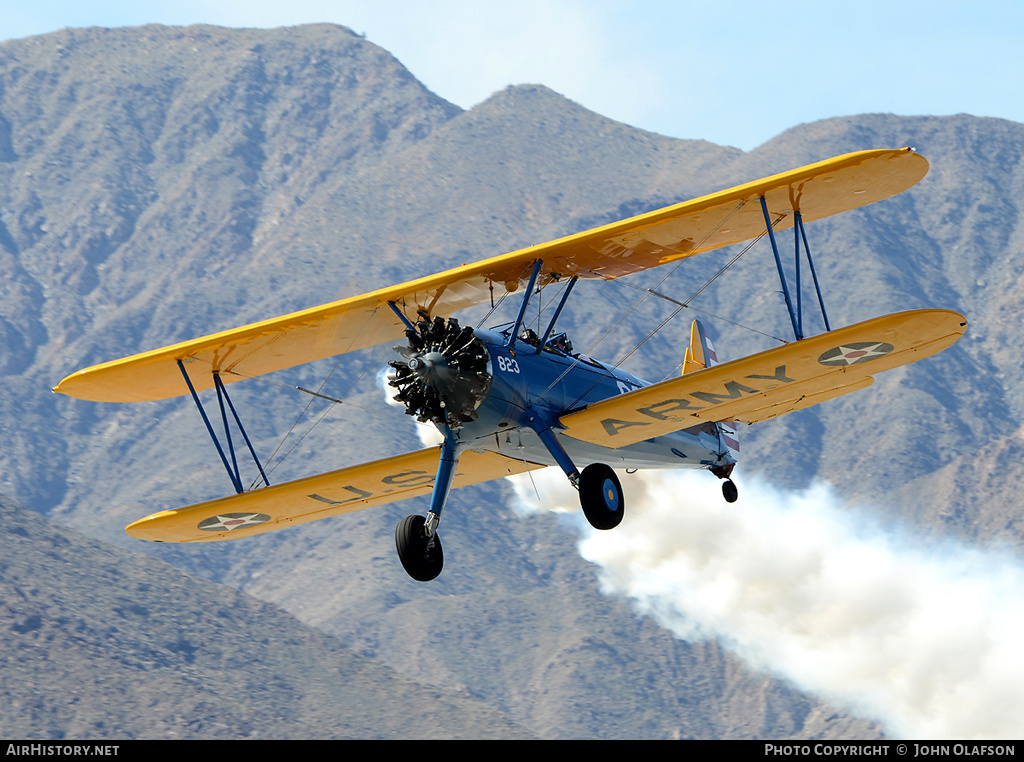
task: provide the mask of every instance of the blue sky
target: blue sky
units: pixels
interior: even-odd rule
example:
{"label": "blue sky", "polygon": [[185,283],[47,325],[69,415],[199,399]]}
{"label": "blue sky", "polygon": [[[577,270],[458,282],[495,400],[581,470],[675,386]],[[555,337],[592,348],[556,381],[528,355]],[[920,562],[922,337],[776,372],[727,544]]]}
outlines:
{"label": "blue sky", "polygon": [[1016,92],[1024,76],[1024,0],[977,0],[973,2],[891,0],[756,2],[585,0],[418,0],[127,0],[0,0],[0,39],[24,37],[70,26],[132,26],[148,23],[270,27],[317,22],[343,23],[395,54],[429,89],[467,109],[509,84],[540,82],[597,112],[632,125],[675,137],[704,139],[749,150],[793,125],[829,117],[871,112],[890,112],[904,115],[965,113],[1024,121],[1024,100]]}

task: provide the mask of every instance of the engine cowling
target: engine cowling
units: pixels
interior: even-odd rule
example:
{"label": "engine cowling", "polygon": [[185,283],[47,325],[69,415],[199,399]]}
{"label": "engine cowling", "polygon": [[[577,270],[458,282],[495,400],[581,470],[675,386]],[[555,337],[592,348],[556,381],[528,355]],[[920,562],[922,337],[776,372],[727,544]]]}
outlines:
{"label": "engine cowling", "polygon": [[388,383],[399,391],[394,398],[405,405],[406,414],[415,416],[419,422],[429,422],[455,430],[477,418],[476,410],[487,396],[491,385],[490,357],[486,344],[475,335],[471,327],[461,327],[456,319],[436,317],[432,320],[424,318],[418,321],[415,329],[407,329],[405,333],[409,345],[393,347],[405,359],[388,363],[394,370]]}

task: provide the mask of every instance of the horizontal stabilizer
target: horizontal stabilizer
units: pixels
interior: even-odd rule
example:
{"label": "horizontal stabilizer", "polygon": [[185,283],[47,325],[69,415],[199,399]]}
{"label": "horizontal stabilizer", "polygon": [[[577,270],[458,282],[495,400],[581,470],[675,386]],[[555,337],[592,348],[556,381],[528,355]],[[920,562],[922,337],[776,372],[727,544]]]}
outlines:
{"label": "horizontal stabilizer", "polygon": [[967,320],[954,311],[929,309],[896,313],[832,331],[689,374],[604,400],[560,419],[567,436],[614,449],[710,421],[738,421],[750,424],[768,420],[870,386],[875,374],[928,357],[954,344],[966,330]]}
{"label": "horizontal stabilizer", "polygon": [[776,232],[791,227],[797,210],[806,223],[894,196],[917,183],[928,171],[928,162],[910,148],[865,151],[847,154],[543,244],[351,298],[87,368],[65,378],[54,390],[80,399],[107,402],[140,402],[189,394],[177,362],[183,362],[197,391],[212,388],[215,371],[225,384],[402,338],[405,327],[390,303],[414,322],[419,309],[445,317],[524,287],[538,258],[543,264],[537,285],[572,277],[609,280],[756,237],[766,232],[759,198],[764,196]]}
{"label": "horizontal stabilizer", "polygon": [[[402,455],[177,509],[155,513],[128,526],[125,531],[134,538],[164,542],[194,542],[236,539],[431,493],[439,459],[438,448],[429,448]],[[545,467],[495,454],[467,451],[460,456],[452,487],[466,486]]]}

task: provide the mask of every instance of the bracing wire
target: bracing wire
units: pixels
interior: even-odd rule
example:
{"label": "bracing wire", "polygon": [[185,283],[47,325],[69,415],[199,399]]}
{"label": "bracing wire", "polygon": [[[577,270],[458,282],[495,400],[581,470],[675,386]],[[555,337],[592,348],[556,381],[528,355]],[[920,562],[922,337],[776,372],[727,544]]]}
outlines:
{"label": "bracing wire", "polygon": [[[653,330],[614,363],[584,392],[577,397],[568,407],[572,408],[577,404],[616,369],[659,332],[684,309],[691,309],[691,303],[768,233],[765,232],[753,239],[738,253],[733,257],[684,302],[680,302],[659,292],[659,287],[682,265],[682,259],[652,288],[643,288],[623,281],[623,284],[644,292],[635,304],[606,332],[590,345],[586,353],[589,354],[595,346],[605,339],[611,332],[649,296],[654,296],[675,303],[678,307]],[[724,319],[725,321],[742,328],[749,330],[785,344],[785,340],[735,321]],[[576,363],[567,368],[539,397],[546,395],[569,371]],[[743,205],[742,201],[735,209]],[[697,310],[706,314],[711,314],[701,310]]]}
{"label": "bracing wire", "polygon": [[[273,472],[294,451],[297,446],[323,419],[333,406],[327,407],[324,411],[291,447],[271,466],[270,464],[281,450],[287,440],[304,417],[317,397],[325,397],[322,393],[325,386],[341,364],[344,355],[354,346],[357,339],[366,329],[376,312],[374,309],[367,317],[360,331],[353,336],[348,348],[338,354],[338,359],[329,372],[314,392],[299,387],[295,388],[312,396],[289,429],[281,439],[268,460],[268,474]],[[332,401],[337,404],[342,404],[342,400],[363,377],[368,372],[365,368],[347,388],[339,399]]]}
{"label": "bracing wire", "polygon": [[[591,344],[583,354],[590,355],[596,347],[650,296],[655,295],[666,298],[657,292],[663,284],[672,276],[685,261],[685,256],[666,271],[653,288],[644,289],[641,296],[619,319]],[[724,226],[735,213],[745,205],[747,201],[740,201],[736,205],[693,249],[697,251],[716,233]],[[616,368],[641,345],[655,334],[651,333],[640,344],[635,347],[623,358],[614,364],[582,395],[575,400],[570,407],[574,406]],[[575,357],[573,362],[537,397],[540,399],[547,395],[579,362],[579,357]],[[712,282],[727,269],[762,236],[757,237],[740,254],[735,257],[711,279]],[[658,327],[655,332],[660,330],[665,324],[689,304],[685,304]],[[691,297],[691,301],[711,283],[709,281]]]}
{"label": "bracing wire", "polygon": [[[340,365],[342,358],[340,355],[338,360],[316,390],[292,425],[282,438],[268,460],[267,470],[268,474],[273,472],[278,466],[282,464],[304,438],[309,435],[334,406],[328,406],[314,422],[292,445],[275,463],[273,461],[300,422],[305,416],[317,396],[322,398],[321,392]],[[366,373],[366,369],[352,382],[341,396],[342,399]]]}

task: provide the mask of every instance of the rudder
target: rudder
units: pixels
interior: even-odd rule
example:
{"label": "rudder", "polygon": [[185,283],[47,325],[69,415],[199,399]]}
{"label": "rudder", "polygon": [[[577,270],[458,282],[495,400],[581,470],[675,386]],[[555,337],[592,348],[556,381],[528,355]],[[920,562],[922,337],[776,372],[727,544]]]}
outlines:
{"label": "rudder", "polygon": [[[702,323],[695,318],[691,323],[690,342],[685,354],[682,371],[683,376],[718,364],[719,360],[713,345]],[[717,422],[714,426],[719,439],[719,461],[711,470],[722,478],[728,478],[739,456],[739,440],[736,422]]]}
{"label": "rudder", "polygon": [[718,357],[703,325],[699,320],[695,319],[691,323],[690,343],[686,351],[682,371],[682,376],[718,364]]}

